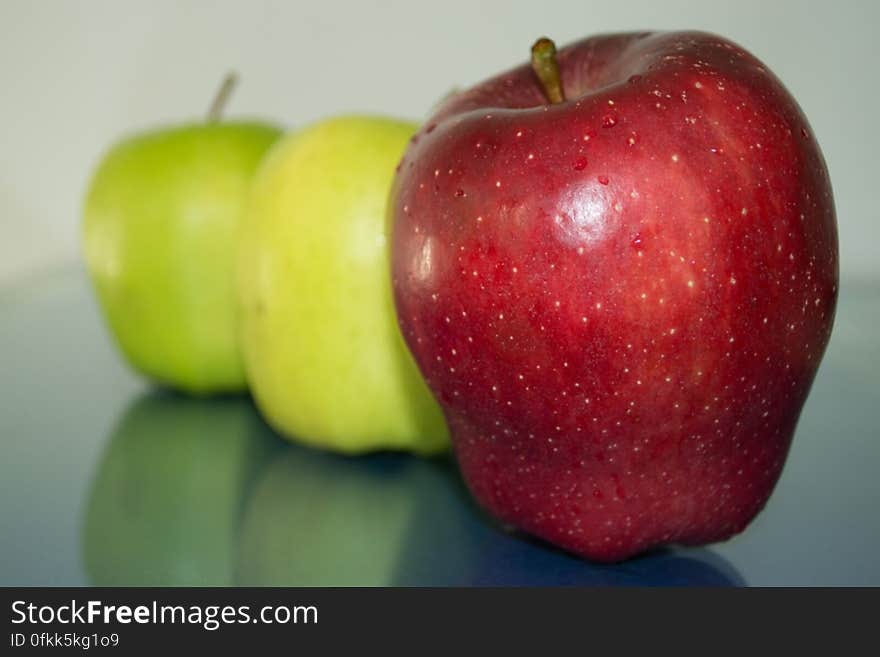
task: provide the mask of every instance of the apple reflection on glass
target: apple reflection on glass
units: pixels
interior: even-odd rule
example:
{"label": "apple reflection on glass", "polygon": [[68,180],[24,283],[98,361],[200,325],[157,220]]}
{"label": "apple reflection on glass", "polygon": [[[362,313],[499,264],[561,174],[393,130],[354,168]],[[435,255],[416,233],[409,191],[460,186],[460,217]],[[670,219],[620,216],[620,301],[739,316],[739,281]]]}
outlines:
{"label": "apple reflection on glass", "polygon": [[473,505],[450,458],[426,460],[403,454],[381,453],[353,459],[282,442],[258,416],[250,399],[234,397],[215,400],[192,399],[165,392],[150,392],[133,401],[114,430],[93,483],[84,524],[84,563],[94,585],[402,586],[438,585],[683,585],[724,586],[744,583],[732,567],[708,549],[659,551],[616,565],[595,565],[514,533],[499,530]]}
{"label": "apple reflection on glass", "polygon": [[201,399],[185,397],[170,392],[154,391],[135,399],[122,416],[109,439],[92,486],[84,522],[83,537],[85,567],[92,584],[106,586],[164,586],[232,585],[235,581],[237,546],[241,512],[248,490],[279,443],[262,425],[250,400],[244,397]]}

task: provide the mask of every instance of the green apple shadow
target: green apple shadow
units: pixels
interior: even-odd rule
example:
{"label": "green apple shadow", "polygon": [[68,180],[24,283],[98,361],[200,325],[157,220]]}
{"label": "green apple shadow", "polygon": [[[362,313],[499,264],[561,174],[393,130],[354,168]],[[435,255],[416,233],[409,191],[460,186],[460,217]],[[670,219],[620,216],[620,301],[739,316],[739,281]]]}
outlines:
{"label": "green apple shadow", "polygon": [[204,586],[234,584],[241,511],[250,487],[274,451],[284,445],[265,429],[249,397],[192,398],[159,388],[143,394],[131,403],[113,429],[91,486],[82,531],[83,561],[90,583],[101,586]]}
{"label": "green apple shadow", "polygon": [[394,586],[533,586],[674,585],[724,586],[744,584],[732,566],[708,549],[664,550],[616,565],[594,565],[540,542],[501,529],[475,507],[450,457],[427,460],[396,452],[349,458],[284,442],[263,422],[249,398],[195,399],[156,390],[135,400],[114,428],[92,485],[83,527],[84,564],[91,583],[98,585]]}

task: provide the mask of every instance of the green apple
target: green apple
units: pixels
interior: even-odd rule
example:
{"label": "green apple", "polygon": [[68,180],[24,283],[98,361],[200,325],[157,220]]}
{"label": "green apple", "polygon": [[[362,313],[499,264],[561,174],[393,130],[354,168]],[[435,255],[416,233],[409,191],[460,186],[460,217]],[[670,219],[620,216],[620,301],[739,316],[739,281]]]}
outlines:
{"label": "green apple", "polygon": [[259,472],[271,461],[273,450],[285,444],[275,438],[260,420],[249,398],[237,397],[219,400],[189,398],[165,392],[155,392],[136,399],[115,428],[94,480],[86,512],[83,535],[85,568],[93,584],[109,586],[161,585],[231,585],[234,581],[240,524],[246,497]]}
{"label": "green apple", "polygon": [[271,150],[255,176],[249,210],[242,227],[238,265],[238,288],[242,349],[249,383],[258,405],[269,422],[283,435],[312,445],[351,454],[383,449],[406,450],[426,454],[448,449],[448,434],[442,414],[411,358],[399,333],[392,299],[388,245],[385,230],[386,206],[394,170],[417,125],[378,117],[349,116],[323,121],[284,139]]}
{"label": "green apple", "polygon": [[236,334],[234,281],[236,233],[244,212],[249,186],[260,159],[281,134],[277,127],[262,123],[209,121],[153,131],[128,138],[114,146],[101,162],[90,183],[84,210],[84,242],[86,262],[108,324],[126,358],[137,371],[158,382],[194,394],[241,391],[246,385]]}
{"label": "green apple", "polygon": [[419,502],[418,489],[412,480],[412,473],[426,462],[399,454],[377,454],[356,459],[293,445],[276,453],[273,461],[263,472],[254,486],[243,513],[237,584],[248,586],[387,586],[394,582],[403,548]]}

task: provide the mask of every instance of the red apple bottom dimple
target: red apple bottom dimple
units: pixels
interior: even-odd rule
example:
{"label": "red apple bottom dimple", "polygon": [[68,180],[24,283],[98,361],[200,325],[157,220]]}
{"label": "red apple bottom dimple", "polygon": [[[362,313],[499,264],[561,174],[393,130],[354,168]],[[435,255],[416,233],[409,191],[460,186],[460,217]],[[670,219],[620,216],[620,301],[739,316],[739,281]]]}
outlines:
{"label": "red apple bottom dimple", "polygon": [[725,540],[742,531],[765,505],[781,473],[800,412],[780,420],[778,431],[763,436],[748,450],[731,449],[730,441],[688,443],[687,437],[656,436],[657,444],[675,444],[674,448],[649,459],[613,458],[590,462],[580,461],[573,468],[568,454],[522,459],[521,450],[512,445],[501,445],[487,433],[460,418],[448,418],[458,461],[471,493],[486,510],[501,521],[587,559],[599,562],[621,561],[655,547],[674,544],[694,546]]}

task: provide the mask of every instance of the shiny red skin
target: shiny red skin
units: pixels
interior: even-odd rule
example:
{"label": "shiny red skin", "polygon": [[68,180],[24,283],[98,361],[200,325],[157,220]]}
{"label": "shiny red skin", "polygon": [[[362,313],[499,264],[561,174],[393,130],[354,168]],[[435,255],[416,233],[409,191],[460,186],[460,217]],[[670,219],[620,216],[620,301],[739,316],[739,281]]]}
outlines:
{"label": "shiny red skin", "polygon": [[662,544],[706,544],[740,532],[765,504],[780,475],[798,419],[831,332],[837,296],[838,248],[832,189],[821,152],[799,107],[777,78],[741,47],[704,32],[601,35],[573,44],[558,53],[567,102],[549,107],[529,66],[520,67],[451,98],[417,135],[400,164],[392,195],[392,270],[396,307],[403,334],[421,370],[444,409],[464,478],[479,503],[500,520],[589,559],[613,562]]}

